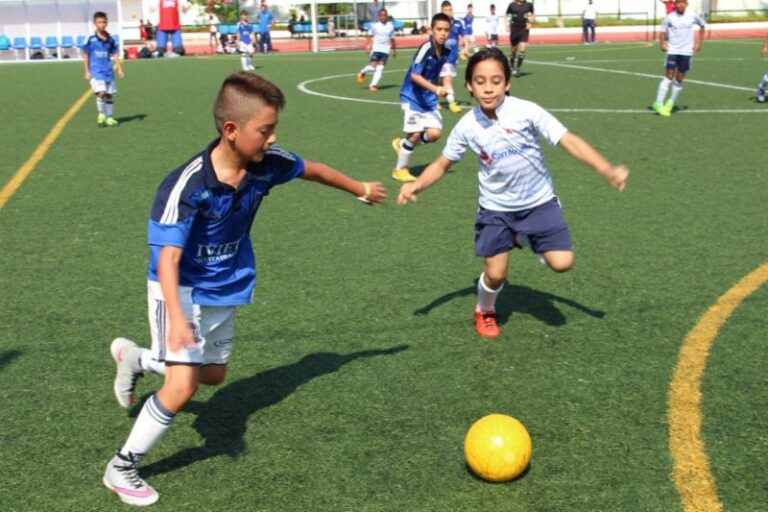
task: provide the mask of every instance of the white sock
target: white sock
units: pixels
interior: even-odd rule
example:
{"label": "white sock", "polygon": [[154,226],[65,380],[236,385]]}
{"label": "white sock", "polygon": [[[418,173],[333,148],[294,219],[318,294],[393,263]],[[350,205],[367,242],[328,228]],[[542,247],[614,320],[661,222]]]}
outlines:
{"label": "white sock", "polygon": [[109,119],[113,117],[114,105],[112,100],[110,99],[109,99],[105,101],[105,111],[106,115]]}
{"label": "white sock", "polygon": [[380,80],[382,76],[384,68],[384,66],[377,66],[375,69],[373,78],[370,85],[372,86],[376,86]]}
{"label": "white sock", "polygon": [[768,73],[766,73],[763,77],[760,83],[759,88],[765,90],[768,85]]}
{"label": "white sock", "polygon": [[671,84],[671,80],[665,77],[664,77],[659,85],[657,92],[656,103],[663,104],[670,85]]}
{"label": "white sock", "polygon": [[241,55],[241,66],[243,70],[247,70],[248,68],[248,57],[246,54],[242,54],[244,55]]}
{"label": "white sock", "polygon": [[396,168],[399,169],[407,168],[412,154],[414,149],[408,149],[404,148],[401,142]]}
{"label": "white sock", "polygon": [[143,371],[150,371],[158,374],[165,375],[165,371],[166,367],[164,362],[161,362],[153,359],[152,356],[151,351],[147,349],[140,349],[141,353],[139,357],[140,366]]}
{"label": "white sock", "polygon": [[364,75],[372,71],[374,71],[374,68],[370,65],[367,65],[359,72]]}
{"label": "white sock", "polygon": [[175,414],[164,408],[157,398],[156,392],[146,401],[136,420],[127,440],[120,453],[127,456],[129,453],[138,454],[146,454],[165,432],[173,421]]}
{"label": "white sock", "polygon": [[105,112],[105,100],[102,98],[97,97],[96,102],[97,106],[97,110],[99,114],[104,114]]}
{"label": "white sock", "polygon": [[447,95],[446,93],[446,98],[449,103],[453,103],[455,100],[455,96],[454,91],[451,87],[450,89],[446,89]]}
{"label": "white sock", "polygon": [[249,69],[253,67],[253,56],[250,54],[248,54],[247,57],[247,64],[249,68]]}
{"label": "white sock", "polygon": [[672,91],[670,96],[670,100],[672,103],[676,103],[678,97],[683,88],[683,87],[682,83],[675,80],[672,84]]}
{"label": "white sock", "polygon": [[484,282],[484,273],[482,273],[479,279],[477,287],[478,298],[477,309],[483,312],[495,311],[495,302],[499,293],[503,287],[503,283],[498,289],[494,290],[488,287]]}

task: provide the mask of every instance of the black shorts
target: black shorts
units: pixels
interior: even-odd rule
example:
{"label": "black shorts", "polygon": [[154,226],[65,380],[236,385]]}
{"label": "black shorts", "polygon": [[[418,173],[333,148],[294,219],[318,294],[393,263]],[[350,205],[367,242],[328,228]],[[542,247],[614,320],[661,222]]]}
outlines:
{"label": "black shorts", "polygon": [[510,46],[517,46],[520,42],[528,43],[530,30],[524,28],[520,29],[516,28],[510,28]]}

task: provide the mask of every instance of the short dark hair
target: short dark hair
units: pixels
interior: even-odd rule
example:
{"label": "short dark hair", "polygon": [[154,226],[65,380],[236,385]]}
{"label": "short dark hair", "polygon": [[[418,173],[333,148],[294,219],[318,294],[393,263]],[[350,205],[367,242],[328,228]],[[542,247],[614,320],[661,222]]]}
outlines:
{"label": "short dark hair", "polygon": [[505,82],[509,84],[511,77],[511,70],[510,65],[502,51],[496,47],[483,47],[478,50],[478,52],[472,55],[469,60],[465,72],[465,84],[468,85],[471,83],[473,71],[477,64],[486,60],[497,60],[502,66],[505,78]]}
{"label": "short dark hair", "polygon": [[258,75],[243,71],[232,74],[225,79],[216,98],[213,109],[214,118],[217,130],[221,133],[224,122],[231,121],[243,123],[252,117],[253,113],[264,105],[272,107],[279,111],[285,107],[286,101],[283,93],[275,84]]}
{"label": "short dark hair", "polygon": [[108,17],[106,13],[102,11],[98,11],[93,14],[93,19],[94,21],[97,19],[108,19]]}
{"label": "short dark hair", "polygon": [[448,23],[451,24],[451,20],[450,17],[443,13],[436,13],[432,18],[430,25],[433,29],[438,21],[443,21]]}
{"label": "short dark hair", "polygon": [[452,3],[448,0],[443,0],[441,3],[441,9],[447,6],[452,6]]}

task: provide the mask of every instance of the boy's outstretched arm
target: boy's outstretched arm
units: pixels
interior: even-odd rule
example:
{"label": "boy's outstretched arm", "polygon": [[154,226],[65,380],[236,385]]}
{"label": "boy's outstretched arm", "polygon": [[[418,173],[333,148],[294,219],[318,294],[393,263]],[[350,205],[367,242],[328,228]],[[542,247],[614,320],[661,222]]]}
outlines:
{"label": "boy's outstretched arm", "polygon": [[303,178],[312,181],[343,190],[356,196],[363,201],[367,203],[383,203],[387,197],[387,192],[381,182],[360,182],[324,164],[305,160],[304,162],[305,166]]}
{"label": "boy's outstretched arm", "polygon": [[401,205],[416,201],[419,193],[425,190],[441,178],[450,168],[453,162],[441,155],[437,159],[427,166],[416,181],[403,184],[397,199],[397,203]]}
{"label": "boy's outstretched arm", "polygon": [[610,184],[619,191],[623,191],[625,187],[629,172],[628,168],[622,164],[618,165],[614,165],[607,160],[588,143],[580,137],[568,131],[560,140],[558,144],[568,152],[572,156],[583,163],[590,166]]}

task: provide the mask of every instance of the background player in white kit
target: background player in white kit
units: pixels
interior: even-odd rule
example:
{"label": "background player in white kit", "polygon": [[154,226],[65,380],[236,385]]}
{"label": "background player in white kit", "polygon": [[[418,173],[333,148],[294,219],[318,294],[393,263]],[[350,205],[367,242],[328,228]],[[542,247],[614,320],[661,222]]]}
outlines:
{"label": "background player in white kit", "polygon": [[[683,88],[682,84],[686,73],[690,69],[692,55],[699,52],[702,44],[706,23],[699,14],[686,12],[688,4],[687,0],[676,0],[675,10],[666,17],[662,23],[659,38],[661,51],[666,52],[666,73],[658,87],[656,99],[651,108],[662,116],[666,117],[670,116],[679,95]],[[668,100],[664,101],[671,85],[672,90]],[[699,31],[695,32],[695,25],[699,25]]]}
{"label": "background player in white kit", "polygon": [[490,14],[485,18],[486,28],[485,30],[487,38],[487,47],[494,47],[498,45],[499,35],[498,37],[499,31],[498,29],[499,25],[499,17],[496,13],[496,9],[495,4],[490,4]]}
{"label": "background player in white kit", "polygon": [[623,191],[630,171],[623,165],[613,165],[582,138],[570,132],[553,116],[537,104],[506,95],[510,86],[511,68],[502,51],[497,48],[484,48],[470,58],[465,76],[467,88],[479,104],[463,116],[453,129],[442,153],[415,181],[402,185],[397,201],[402,205],[417,199],[417,195],[441,178],[469,147],[478,157],[480,198],[475,227],[475,253],[485,259],[484,270],[477,283],[478,301],[474,314],[476,332],[483,337],[494,338],[500,334],[495,317],[495,301],[507,277],[510,249],[522,246],[525,239],[554,272],[565,272],[573,266],[573,247],[541,148],[540,139],[563,148],[573,157],[592,168],[614,187]]}
{"label": "background player in white kit", "polygon": [[381,9],[378,14],[378,21],[372,24],[370,32],[370,38],[366,49],[371,52],[368,65],[361,69],[357,76],[358,85],[364,82],[366,74],[373,71],[374,75],[372,80],[368,88],[370,92],[375,92],[379,91],[378,84],[381,78],[386,64],[390,55],[395,58],[396,54],[395,29],[393,23],[388,18],[388,13],[386,9]]}

